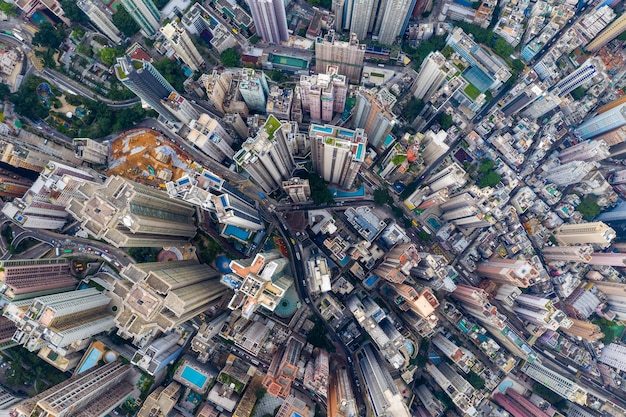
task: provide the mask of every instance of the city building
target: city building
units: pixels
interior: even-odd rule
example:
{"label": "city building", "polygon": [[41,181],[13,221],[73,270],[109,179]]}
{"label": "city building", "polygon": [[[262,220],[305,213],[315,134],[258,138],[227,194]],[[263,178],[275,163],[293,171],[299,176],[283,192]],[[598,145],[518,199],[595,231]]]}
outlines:
{"label": "city building", "polygon": [[309,200],[311,196],[311,191],[308,179],[304,179],[297,177],[293,177],[286,181],[283,181],[282,186],[283,190],[287,193],[293,203],[298,203],[310,201]]}
{"label": "city building", "polygon": [[153,36],[157,33],[160,27],[160,14],[158,9],[152,0],[122,0],[121,4],[137,24],[144,36],[151,38]]}
{"label": "city building", "polygon": [[609,157],[611,154],[609,147],[603,140],[587,140],[572,146],[558,153],[558,157],[561,163],[564,164],[574,161],[600,161]]}
{"label": "city building", "polygon": [[407,311],[411,310],[431,325],[432,328],[435,328],[438,322],[435,310],[440,304],[430,288],[400,283],[391,283],[383,285],[382,290],[394,303],[400,311]]}
{"label": "city building", "polygon": [[142,347],[159,332],[169,332],[188,320],[207,310],[214,305],[220,304],[220,300],[228,291],[220,282],[219,273],[207,265],[191,260],[166,262],[153,262],[129,265],[120,272],[121,279],[116,281],[112,296],[117,309],[115,320],[119,335],[128,339],[132,338],[137,346]]}
{"label": "city building", "polygon": [[474,388],[460,375],[451,367],[447,363],[443,362],[436,366],[430,363],[426,364],[426,370],[441,388],[450,398],[455,405],[465,414],[472,416],[477,414]]}
{"label": "city building", "polygon": [[232,159],[235,153],[232,147],[234,140],[230,134],[226,130],[218,121],[206,113],[202,113],[197,120],[192,120],[189,126],[189,132],[186,138],[197,147],[202,152],[217,162],[221,163],[226,159]]}
{"label": "city building", "polygon": [[192,334],[192,329],[184,325],[159,337],[150,343],[136,351],[131,360],[131,363],[149,374],[149,375],[154,376],[158,374],[177,359],[190,339]]}
{"label": "city building", "polygon": [[580,246],[547,246],[542,249],[542,253],[545,258],[551,261],[559,261],[578,262],[589,263],[589,262],[593,253],[593,247],[589,245],[582,245]]}
{"label": "city building", "polygon": [[161,102],[164,106],[177,120],[186,125],[192,122],[191,121],[199,118],[200,114],[190,101],[186,100],[183,96],[173,90],[169,95],[161,100]]}
{"label": "city building", "polygon": [[310,408],[305,402],[298,398],[290,394],[282,403],[275,416],[276,417],[280,417],[309,416],[311,412]]}
{"label": "city building", "polygon": [[311,290],[310,291],[317,294],[322,294],[331,291],[331,275],[329,266],[328,266],[326,258],[321,256],[317,256],[307,261],[306,266],[307,276]]}
{"label": "city building", "polygon": [[385,45],[390,45],[396,43],[397,38],[403,35],[408,21],[407,17],[410,13],[415,3],[415,0],[392,0],[382,4],[378,12],[378,13],[382,15],[382,19],[379,32],[378,30],[378,42]]}
{"label": "city building", "polygon": [[33,181],[19,176],[3,169],[0,169],[0,196],[4,197],[13,198],[22,198],[32,185]]}
{"label": "city building", "polygon": [[[216,16],[219,11],[212,8],[207,9],[199,3],[194,3],[181,18],[181,23],[190,34],[195,35],[200,35],[205,39],[210,38],[209,43],[221,54],[227,49],[236,47],[238,43],[234,33],[231,28],[227,27],[225,24],[221,24]],[[235,21],[241,21],[239,19],[252,20],[238,5],[229,5],[227,5],[234,9],[237,14],[233,19]]]}
{"label": "city building", "polygon": [[396,116],[390,111],[397,101],[395,96],[385,88],[381,88],[377,90],[371,90],[360,88],[356,95],[356,104],[353,110],[353,127],[363,129],[368,139],[368,144],[374,148],[379,152],[382,152],[393,143],[393,138],[390,134],[396,122]]}
{"label": "city building", "polygon": [[516,305],[513,309],[520,320],[529,322],[535,325],[552,330],[556,330],[560,327],[567,328],[573,324],[569,318],[562,311],[555,308],[549,299],[526,294],[521,294],[516,297],[515,301]]}
{"label": "city building", "polygon": [[415,267],[419,264],[420,260],[419,253],[414,243],[407,243],[405,244],[399,244],[386,253],[384,261],[373,271],[376,275],[393,283],[403,283],[410,274],[411,269]]}
{"label": "city building", "polygon": [[604,65],[600,59],[596,58],[590,58],[584,63],[570,74],[560,80],[554,87],[554,91],[561,97],[569,93],[579,87],[587,85],[597,74],[604,71]]}
{"label": "city building", "polygon": [[184,391],[183,387],[178,382],[172,381],[166,386],[159,386],[146,398],[137,414],[137,417],[164,417],[168,416],[182,395]]}
{"label": "city building", "polygon": [[597,51],[610,42],[626,30],[626,16],[621,15],[608,26],[601,32],[587,45],[586,44],[585,50],[589,52],[593,52]]}
{"label": "city building", "polygon": [[282,187],[282,182],[292,177],[292,173],[295,168],[295,164],[286,133],[282,123],[271,114],[255,137],[250,137],[233,157],[238,166],[246,170],[252,179],[268,194]]}
{"label": "city building", "polygon": [[364,239],[370,242],[374,241],[383,230],[387,227],[387,223],[382,219],[369,207],[363,206],[357,207],[349,207],[345,212],[346,219]]}
{"label": "city building", "polygon": [[521,369],[524,373],[534,380],[542,384],[560,396],[577,404],[586,405],[587,399],[587,393],[585,389],[581,387],[575,382],[558,373],[547,368],[536,361],[532,362],[526,362]]}
{"label": "city building", "polygon": [[339,41],[340,36],[331,29],[324,37],[318,38],[315,43],[315,49],[316,67],[323,71],[330,66],[338,68],[337,73],[346,76],[350,82],[356,83],[360,82],[365,54],[366,44],[359,44],[359,40],[365,37],[358,37],[355,33],[351,33],[348,41]]}
{"label": "city building", "polygon": [[21,226],[27,228],[48,229],[53,230],[63,228],[69,216],[65,208],[69,200],[81,196],[77,189],[81,184],[94,181],[94,177],[85,171],[56,162],[50,161],[45,165],[38,178],[27,192],[20,198],[16,198],[11,202],[6,202],[1,210],[5,216]]}
{"label": "city building", "polygon": [[84,183],[76,190],[81,194],[81,198],[72,198],[67,205],[67,211],[78,220],[85,231],[96,239],[102,239],[117,247],[162,247],[183,245],[197,233],[193,218],[195,211],[190,203],[170,199],[165,192],[139,183],[129,181],[118,176],[108,177],[104,184]]}
{"label": "city building", "polygon": [[555,237],[560,245],[595,244],[604,248],[609,246],[612,241],[616,236],[616,232],[609,226],[602,222],[587,222],[589,223],[571,224],[564,224],[558,227],[553,233]]}
{"label": "city building", "polygon": [[202,363],[206,363],[209,359],[210,352],[215,348],[215,344],[213,338],[218,335],[224,325],[230,320],[230,316],[229,312],[225,312],[209,321],[205,321],[200,327],[198,331],[191,341],[191,345],[190,347],[192,351],[198,353],[198,357],[197,360]]}
{"label": "city building", "polygon": [[3,297],[9,300],[14,301],[60,292],[68,291],[76,288],[77,282],[71,275],[69,260],[65,258],[58,258],[56,259],[36,259],[8,260],[0,261],[0,283],[2,284],[0,291]]}
{"label": "city building", "polygon": [[347,0],[345,7],[346,15],[346,24],[348,24],[349,30],[351,33],[355,34],[358,39],[365,39],[368,32],[371,32],[370,26],[373,26],[376,19],[377,10],[374,10],[377,3],[375,0]]}
{"label": "city building", "polygon": [[134,389],[134,385],[127,380],[131,371],[131,366],[123,364],[119,361],[114,361],[86,372],[62,382],[43,392],[23,401],[12,408],[11,415],[18,417],[24,417],[31,416],[35,411],[44,415],[60,417],[81,416],[101,416],[109,413],[123,402]]}
{"label": "city building", "polygon": [[365,158],[367,137],[362,129],[350,130],[335,126],[311,124],[309,130],[309,135],[311,142],[311,157],[314,171],[318,173],[324,180],[341,188],[348,189],[352,187],[357,174]]}
{"label": "city building", "polygon": [[594,342],[603,339],[605,335],[602,332],[599,326],[590,322],[569,317],[570,321],[572,322],[572,326],[568,328],[563,328],[561,329],[564,333],[587,340]]}
{"label": "city building", "polygon": [[317,122],[330,122],[333,118],[334,113],[343,113],[348,89],[346,76],[337,74],[337,67],[329,66],[326,73],[321,73],[313,75],[302,75],[300,81],[298,89],[301,99],[302,112],[309,113],[311,120]]}
{"label": "city building", "polygon": [[428,185],[433,192],[436,192],[444,188],[448,188],[455,189],[461,187],[467,183],[468,177],[467,173],[455,162],[436,173],[431,175],[428,181]]}
{"label": "city building", "polygon": [[274,311],[282,298],[293,283],[293,279],[289,274],[289,260],[285,258],[277,251],[258,252],[254,258],[234,260],[230,262],[231,273],[224,275],[221,280],[222,284],[236,292],[227,306],[232,310],[240,310],[243,317],[250,319],[260,305],[270,311]]}
{"label": "city building", "polygon": [[482,277],[487,278],[499,284],[510,284],[524,288],[526,288],[534,284],[539,277],[539,271],[530,263],[524,260],[506,259],[492,258],[490,260],[480,263],[476,269],[475,273]]}
{"label": "city building", "polygon": [[614,343],[610,343],[602,348],[600,356],[598,360],[612,367],[617,369],[622,372],[626,371],[626,346]]}
{"label": "city building", "polygon": [[23,13],[24,18],[32,19],[33,15],[38,12],[45,13],[44,10],[46,10],[53,14],[55,18],[60,19],[65,24],[69,26],[71,23],[69,19],[64,16],[64,11],[60,3],[56,0],[19,0],[14,2],[14,3]]}
{"label": "city building", "polygon": [[71,291],[19,301],[14,301],[6,308],[5,315],[15,322],[18,329],[13,336],[13,340],[22,345],[31,352],[35,352],[45,346],[52,348],[62,355],[71,351],[70,345],[77,343],[114,327],[115,322],[109,308],[110,298],[94,288],[90,288],[83,290]]}
{"label": "city building", "polygon": [[588,174],[595,170],[598,165],[596,162],[592,162],[578,161],[574,160],[574,161],[561,165],[550,168],[541,174],[545,179],[547,181],[559,186],[566,186],[580,183]]}
{"label": "city building", "polygon": [[250,0],[248,3],[258,36],[268,43],[280,45],[283,42],[287,42],[289,38],[284,2],[281,0]]}
{"label": "city building", "polygon": [[[598,114],[588,119],[575,129],[575,133],[583,139],[589,139],[599,135],[601,135],[626,125],[626,103],[625,103],[602,112],[598,112]],[[626,17],[621,18],[626,22]]]}
{"label": "city building", "polygon": [[337,368],[334,372],[330,380],[327,399],[328,409],[328,416],[345,417],[356,417],[358,413],[357,403],[352,390],[352,382],[349,376],[346,368]]}
{"label": "city building", "polygon": [[[428,130],[423,136],[420,142],[420,155],[426,166],[430,166],[447,153],[449,146],[446,144],[447,134],[444,130],[441,130],[435,134],[432,130]],[[453,170],[458,171],[459,166],[456,162],[444,168],[441,172],[450,172]],[[431,178],[440,177],[441,175],[434,174]],[[430,188],[434,191],[438,191],[438,189],[434,189]]]}
{"label": "city building", "polygon": [[102,143],[89,138],[75,138],[73,141],[75,156],[90,164],[102,165],[106,165],[109,153],[109,146],[108,142]]}
{"label": "city building", "polygon": [[249,110],[260,113],[265,113],[267,106],[267,100],[269,92],[266,76],[262,71],[258,71],[251,68],[242,68],[239,80],[238,88],[241,95]]}
{"label": "city building", "polygon": [[365,385],[363,389],[367,392],[367,399],[371,406],[375,415],[380,416],[407,417],[411,415],[394,381],[386,367],[382,366],[379,358],[371,344],[367,343],[357,352],[358,362],[358,366],[364,379]]}
{"label": "city building", "polygon": [[509,387],[503,392],[496,392],[493,396],[494,400],[513,416],[519,416],[524,417],[528,416],[537,417],[548,417],[550,416],[530,401],[516,391]]}
{"label": "city building", "polygon": [[275,85],[270,88],[265,111],[267,115],[273,115],[280,120],[291,120],[291,113],[293,98],[293,89],[289,88],[281,88]]}
{"label": "city building", "polygon": [[[175,93],[174,89],[169,83],[157,70],[150,62],[146,61],[138,60],[124,56],[117,59],[117,63],[114,68],[115,75],[120,82],[169,122],[176,122],[177,118],[170,109],[163,101],[167,101],[171,93]],[[144,0],[150,3],[153,5],[151,0]],[[127,2],[130,0],[123,0]]]}
{"label": "city building", "polygon": [[446,59],[440,52],[436,51],[429,54],[423,61],[417,76],[412,86],[412,91],[415,98],[420,99],[427,103],[430,98],[446,80],[447,74],[446,67]]}
{"label": "city building", "polygon": [[439,333],[431,339],[434,346],[438,349],[457,366],[466,373],[473,367],[476,361],[474,354],[464,347],[460,347],[451,340]]}
{"label": "city building", "polygon": [[90,0],[80,0],[76,2],[76,4],[94,24],[98,29],[102,33],[110,39],[114,44],[119,44],[122,40],[120,31],[114,24],[112,20],[112,16],[104,10],[104,4]]}
{"label": "city building", "polygon": [[179,21],[174,21],[160,28],[162,34],[176,54],[192,71],[197,71],[204,66],[204,60],[193,42],[189,34]]}
{"label": "city building", "polygon": [[329,365],[330,357],[328,352],[324,350],[319,349],[315,352],[314,359],[309,360],[306,366],[303,382],[304,387],[317,393],[325,398],[328,396],[329,376]]}
{"label": "city building", "polygon": [[291,385],[296,378],[298,371],[298,363],[300,359],[300,354],[304,346],[302,342],[294,337],[291,337],[285,345],[276,351],[269,366],[265,377],[263,381],[263,385],[271,395],[281,398],[287,398],[291,390]]}

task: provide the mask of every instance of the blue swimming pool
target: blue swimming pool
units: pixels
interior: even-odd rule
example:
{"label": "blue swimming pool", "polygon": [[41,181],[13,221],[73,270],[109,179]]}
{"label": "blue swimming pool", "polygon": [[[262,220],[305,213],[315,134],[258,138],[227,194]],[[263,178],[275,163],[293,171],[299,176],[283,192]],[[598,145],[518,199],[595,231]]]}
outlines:
{"label": "blue swimming pool", "polygon": [[317,125],[313,125],[312,128],[313,131],[329,134],[333,132],[333,129],[329,127],[325,127]]}
{"label": "blue swimming pool", "polygon": [[189,366],[185,366],[180,377],[194,385],[199,389],[202,389],[207,380],[207,376],[206,376]]}
{"label": "blue swimming pool", "polygon": [[252,232],[248,231],[232,225],[227,225],[223,232],[224,235],[231,236],[235,237],[243,241],[246,241],[251,236]]}
{"label": "blue swimming pool", "polygon": [[84,360],[80,368],[76,374],[78,375],[94,367],[98,362],[102,356],[103,353],[99,349],[92,348],[87,356]]}

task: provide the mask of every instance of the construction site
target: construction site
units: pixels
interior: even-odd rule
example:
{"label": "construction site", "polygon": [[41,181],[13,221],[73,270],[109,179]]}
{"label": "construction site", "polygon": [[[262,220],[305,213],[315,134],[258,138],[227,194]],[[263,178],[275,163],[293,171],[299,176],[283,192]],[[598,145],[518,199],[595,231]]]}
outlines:
{"label": "construction site", "polygon": [[195,172],[193,160],[175,144],[157,131],[149,129],[134,129],[124,133],[111,143],[111,148],[107,176],[119,175],[127,179],[148,185],[164,188],[164,183],[168,181],[178,179],[186,173],[191,173]]}

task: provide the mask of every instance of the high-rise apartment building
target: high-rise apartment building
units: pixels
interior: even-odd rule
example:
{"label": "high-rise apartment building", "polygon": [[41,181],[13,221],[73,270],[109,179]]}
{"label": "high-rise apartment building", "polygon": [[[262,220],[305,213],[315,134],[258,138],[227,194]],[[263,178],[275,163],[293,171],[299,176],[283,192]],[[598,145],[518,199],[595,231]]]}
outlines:
{"label": "high-rise apartment building", "polygon": [[602,222],[588,222],[577,224],[564,224],[558,227],[553,233],[560,245],[595,244],[601,247],[608,247],[612,241],[616,236],[616,232],[609,226]]}
{"label": "high-rise apartment building", "polygon": [[184,244],[197,233],[193,218],[195,211],[193,206],[186,202],[169,199],[165,192],[139,183],[129,181],[118,176],[108,177],[106,184],[84,183],[78,189],[83,198],[72,198],[67,205],[67,211],[80,221],[84,230],[93,237],[104,240],[117,247],[156,247],[175,246]]}
{"label": "high-rise apartment building", "polygon": [[333,119],[333,115],[344,111],[347,93],[348,89],[346,76],[337,74],[337,67],[327,67],[327,73],[311,75],[302,75],[300,80],[299,91],[301,99],[302,110],[310,114],[310,120],[317,122],[329,122]]}
{"label": "high-rise apartment building", "polygon": [[99,333],[109,330],[116,324],[108,307],[112,299],[93,288],[79,290],[43,296],[32,299],[11,302],[6,310],[5,315],[15,322],[18,329],[12,338],[31,352],[37,351],[45,346],[65,353],[65,349],[73,343],[89,338]]}
{"label": "high-rise apartment building", "polygon": [[11,415],[18,417],[26,417],[34,414],[59,417],[84,416],[102,416],[107,414],[122,403],[134,389],[134,384],[127,381],[131,370],[131,366],[115,361],[99,367],[95,367],[86,372],[62,382],[43,392],[16,405],[11,411]]}
{"label": "high-rise apartment building", "polygon": [[288,180],[283,182],[282,187],[283,189],[294,203],[306,202],[310,199],[311,193],[310,187],[308,179],[302,179],[298,177],[293,177]]}
{"label": "high-rise apartment building", "polygon": [[249,110],[263,113],[266,111],[267,99],[269,93],[269,89],[265,75],[262,71],[258,71],[250,68],[242,68],[239,84],[239,91]]}
{"label": "high-rise apartment building", "polygon": [[542,384],[560,396],[573,402],[578,404],[585,405],[587,398],[587,393],[585,389],[581,387],[575,382],[560,374],[542,365],[537,361],[531,362],[526,362],[521,369],[524,373],[534,380]]}
{"label": "high-rise apartment building", "polygon": [[345,0],[332,0],[331,11],[335,17],[334,24],[334,30],[340,33],[344,30],[344,18]]}
{"label": "high-rise apartment building", "polygon": [[349,41],[340,41],[338,36],[331,30],[323,37],[317,38],[315,45],[316,66],[320,71],[325,71],[328,66],[338,67],[337,73],[346,76],[351,82],[356,83],[360,82],[364,59],[366,45],[358,43],[360,38],[354,33],[351,33]]}
{"label": "high-rise apartment building", "polygon": [[531,264],[527,261],[523,260],[505,259],[493,258],[479,264],[475,272],[480,276],[491,280],[500,284],[510,284],[524,288],[526,288],[534,284],[539,277],[539,271]]}
{"label": "high-rise apartment building", "polygon": [[233,138],[219,122],[219,121],[204,112],[197,120],[192,120],[189,126],[190,129],[187,135],[187,139],[194,144],[197,148],[217,162],[221,163],[226,158],[231,159],[235,153],[231,146],[234,142]]}
{"label": "high-rise apartment building", "polygon": [[436,51],[429,54],[423,61],[417,76],[411,89],[415,98],[421,99],[426,103],[430,98],[446,80],[447,72],[445,68],[446,63],[446,59],[440,52]]}
{"label": "high-rise apartment building", "polygon": [[393,294],[393,299],[396,306],[402,311],[407,311],[411,310],[424,319],[434,328],[438,321],[437,317],[434,313],[436,308],[440,305],[439,301],[428,287],[421,287],[417,285],[411,285],[399,283],[392,283],[384,286],[384,292],[388,294]]}
{"label": "high-rise apartment building", "polygon": [[224,275],[221,280],[222,284],[232,289],[235,293],[228,306],[231,310],[240,310],[243,317],[250,319],[258,307],[262,306],[270,311],[274,311],[282,298],[293,283],[293,279],[290,275],[289,261],[276,251],[257,253],[253,259],[232,260],[230,266],[232,273]]}
{"label": "high-rise apartment building", "polygon": [[[169,83],[157,70],[150,62],[132,59],[126,56],[117,58],[117,63],[113,69],[119,81],[164,118],[171,122],[175,122],[177,119],[169,108],[162,102],[168,99],[171,93],[175,93],[174,89]],[[147,1],[151,3],[151,0],[145,0]]]}
{"label": "high-rise apartment building", "polygon": [[120,274],[123,279],[116,281],[113,297],[118,308],[115,322],[118,328],[118,334],[125,338],[132,338],[137,346],[142,346],[159,332],[168,332],[188,320],[198,315],[212,306],[219,303],[220,298],[227,293],[227,288],[220,283],[218,272],[207,265],[191,260],[181,261],[132,264],[122,270]]}
{"label": "high-rise apartment building", "polygon": [[22,198],[32,185],[33,181],[19,176],[3,169],[0,169],[0,196],[4,197],[15,198]]}
{"label": "high-rise apartment building", "polygon": [[589,245],[582,245],[580,246],[550,246],[542,248],[542,253],[545,258],[551,261],[559,261],[576,262],[589,263],[590,260],[593,253],[593,247]]}
{"label": "high-rise apartment building", "polygon": [[371,21],[375,21],[376,17],[376,10],[373,10],[377,0],[347,0],[346,9],[346,15],[349,19],[349,28],[350,32],[355,34],[360,39],[365,39],[369,30],[370,24]]}
{"label": "high-rise apartment building", "polygon": [[626,30],[626,15],[621,15],[607,27],[594,38],[585,48],[586,51],[593,52],[597,51],[610,42]]}
{"label": "high-rise apartment building", "polygon": [[60,292],[67,291],[75,288],[77,284],[76,280],[71,276],[69,260],[62,258],[54,259],[38,259],[8,260],[0,261],[0,282],[2,286],[0,290],[4,297],[15,301]]}
{"label": "high-rise apartment building", "polygon": [[621,345],[614,343],[610,343],[602,349],[599,361],[619,370],[623,372],[626,371],[626,346]]}
{"label": "high-rise apartment building", "polygon": [[560,96],[564,96],[577,88],[585,85],[592,80],[595,75],[604,71],[604,64],[598,58],[591,58],[570,74],[559,81],[554,87],[554,91]]}
{"label": "high-rise apartment building", "polygon": [[385,259],[374,271],[376,275],[393,283],[401,283],[405,281],[412,268],[417,267],[420,261],[419,253],[416,247],[413,243],[403,243],[395,246],[386,254]]}
{"label": "high-rise apartment building", "polygon": [[106,165],[109,152],[109,143],[101,143],[89,138],[75,138],[73,141],[75,156],[86,162],[98,165]]}
{"label": "high-rise apartment building", "polygon": [[395,96],[385,88],[381,88],[377,90],[369,90],[361,88],[356,95],[356,104],[353,110],[353,127],[363,129],[368,139],[368,144],[374,148],[379,152],[383,152],[394,141],[390,134],[396,122],[396,117],[391,111],[397,100]]}
{"label": "high-rise apartment building", "polygon": [[78,6],[102,33],[115,43],[118,44],[122,41],[120,31],[114,24],[110,14],[103,10],[104,4],[90,0],[80,0],[76,2]]}
{"label": "high-rise apartment building", "polygon": [[[449,147],[447,143],[446,144],[447,134],[443,129],[436,133],[431,130],[427,130],[423,135],[420,141],[420,154],[426,166],[428,166],[434,163],[440,158],[447,153]],[[454,163],[446,168],[458,167],[458,164]],[[433,191],[437,191],[434,188]]]}
{"label": "high-rise apartment building", "polygon": [[617,145],[626,141],[626,125],[621,127],[597,136],[593,139],[598,141],[602,140],[609,146]]}
{"label": "high-rise apartment building", "polygon": [[204,60],[193,42],[189,34],[183,26],[178,21],[174,21],[167,24],[160,29],[161,32],[178,57],[193,71],[197,71],[204,66]]}
{"label": "high-rise apartment building", "polygon": [[548,417],[550,416],[530,401],[516,391],[509,387],[503,392],[505,393],[499,392],[495,393],[492,398],[507,411],[513,416],[519,416],[526,417],[524,416],[541,417]]}
{"label": "high-rise apartment building", "polygon": [[442,170],[432,175],[429,179],[428,186],[435,192],[448,187],[455,189],[466,184],[468,177],[467,173],[455,162]]}
{"label": "high-rise apartment building", "polygon": [[304,346],[303,342],[298,339],[291,337],[284,348],[278,350],[274,355],[263,381],[263,385],[271,395],[281,398],[287,398],[291,389],[291,385],[296,378],[298,370],[298,363],[300,359],[300,353]]}
{"label": "high-rise apartment building", "polygon": [[305,387],[321,395],[326,399],[328,395],[329,375],[329,365],[330,357],[327,351],[321,349],[316,352],[315,359],[310,359],[306,366],[304,378],[303,382]]}
{"label": "high-rise apartment building", "polygon": [[357,403],[352,390],[352,383],[345,368],[337,368],[333,374],[330,381],[327,400],[328,404],[328,415],[339,417],[355,417],[358,413]]}
{"label": "high-rise apartment building", "polygon": [[158,9],[152,0],[122,0],[121,4],[138,25],[142,33],[147,37],[151,37],[158,32],[160,25],[160,14]]}
{"label": "high-rise apartment building", "polygon": [[311,124],[309,130],[309,135],[311,143],[311,153],[313,168],[324,180],[345,189],[351,188],[358,172],[364,160],[366,151],[367,137],[362,129],[350,130],[334,126]]}
{"label": "high-rise apartment building", "polygon": [[476,410],[475,406],[476,404],[475,391],[473,387],[447,363],[443,362],[436,366],[430,363],[426,365],[426,370],[460,410],[467,415],[476,415]]}
{"label": "high-rise apartment building", "polygon": [[403,35],[407,18],[407,16],[411,11],[410,9],[414,4],[413,0],[389,0],[379,9],[379,14],[383,14],[380,30],[378,32],[378,42],[386,45],[390,45],[394,43],[398,37]]}
{"label": "high-rise apartment building", "polygon": [[555,308],[550,300],[546,298],[525,294],[521,294],[516,297],[515,301],[516,305],[513,309],[520,320],[527,321],[541,328],[556,330],[560,327],[566,328],[571,327],[573,323],[571,321],[564,312]]}
{"label": "high-rise apartment building", "polygon": [[562,328],[563,332],[573,336],[579,337],[586,340],[593,341],[597,341],[603,339],[605,335],[602,332],[599,326],[590,322],[569,317],[572,322],[572,326],[568,328]]}
{"label": "high-rise apartment building", "polygon": [[60,229],[66,222],[69,216],[65,208],[69,200],[81,196],[77,189],[81,184],[94,181],[94,177],[85,171],[56,162],[50,161],[43,169],[39,177],[28,191],[20,198],[16,198],[11,202],[5,202],[1,212],[10,219],[23,227],[45,229]]}
{"label": "high-rise apartment building", "polygon": [[592,161],[599,161],[607,158],[611,155],[608,144],[601,140],[588,140],[572,146],[558,153],[558,157],[562,164],[574,161],[583,161],[587,162]]}
{"label": "high-rise apartment building", "polygon": [[266,192],[270,193],[280,188],[284,180],[291,178],[295,165],[292,153],[282,123],[271,114],[255,137],[250,138],[243,144],[241,149],[232,157],[238,165],[249,173],[250,177]]}
{"label": "high-rise apartment building", "polygon": [[541,174],[547,181],[553,183],[558,186],[566,186],[579,183],[591,172],[599,166],[596,162],[575,161],[577,160],[548,169]]}
{"label": "high-rise apartment building", "polygon": [[285,3],[281,0],[249,0],[248,3],[254,22],[257,34],[267,43],[280,45],[281,43],[289,40],[289,36],[285,10]]}
{"label": "high-rise apartment building", "polygon": [[[626,125],[626,104],[622,104],[612,108],[596,115],[587,120],[574,130],[582,139],[588,139],[611,131]],[[623,17],[626,22],[626,17],[623,16]]]}

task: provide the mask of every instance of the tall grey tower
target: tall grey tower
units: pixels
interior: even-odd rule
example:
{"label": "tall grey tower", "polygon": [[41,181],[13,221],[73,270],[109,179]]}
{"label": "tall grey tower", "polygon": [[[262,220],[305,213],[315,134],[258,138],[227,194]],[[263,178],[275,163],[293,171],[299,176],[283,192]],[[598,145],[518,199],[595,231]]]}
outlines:
{"label": "tall grey tower", "polygon": [[278,44],[289,39],[284,2],[281,0],[248,0],[248,4],[250,8],[256,29],[257,33],[262,39],[271,44]]}

